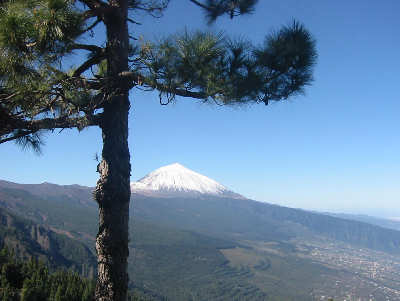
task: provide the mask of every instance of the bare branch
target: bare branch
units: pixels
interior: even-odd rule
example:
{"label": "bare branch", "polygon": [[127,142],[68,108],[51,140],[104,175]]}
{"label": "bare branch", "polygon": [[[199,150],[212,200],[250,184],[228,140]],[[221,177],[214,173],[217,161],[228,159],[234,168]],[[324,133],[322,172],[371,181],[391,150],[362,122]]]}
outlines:
{"label": "bare branch", "polygon": [[136,21],[132,20],[134,19],[128,18],[127,17],[127,21],[137,25],[141,25],[143,24]]}
{"label": "bare branch", "polygon": [[191,2],[200,7],[204,9],[210,9],[205,5],[203,4],[198,1],[194,0],[188,0]]}

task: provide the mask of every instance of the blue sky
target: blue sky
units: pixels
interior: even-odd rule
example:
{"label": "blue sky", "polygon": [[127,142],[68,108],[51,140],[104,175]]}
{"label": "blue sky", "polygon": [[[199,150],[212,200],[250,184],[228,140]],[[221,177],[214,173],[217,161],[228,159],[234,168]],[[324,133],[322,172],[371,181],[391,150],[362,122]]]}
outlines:
{"label": "blue sky", "polygon": [[[306,95],[268,106],[260,105],[236,109],[196,103],[193,99],[178,98],[176,104],[160,107],[157,93],[131,92],[132,109],[130,115],[130,131],[129,144],[132,154],[132,180],[136,180],[158,167],[176,162],[212,178],[237,192],[254,199],[298,208],[365,213],[384,216],[400,216],[400,157],[399,114],[400,60],[398,55],[400,47],[400,2],[396,0],[370,1],[297,1],[293,0],[273,1],[260,0],[255,14],[231,20],[223,18],[210,27],[216,31],[222,30],[228,35],[247,38],[257,44],[262,42],[266,34],[295,19],[301,21],[311,32],[316,40],[319,56],[313,85],[306,89]],[[97,179],[95,153],[101,153],[101,138],[99,129],[91,128],[79,133],[75,130],[65,130],[48,134],[43,154],[38,156],[29,151],[23,151],[12,143],[0,145],[0,178],[21,183],[39,183],[45,181],[61,184],[75,183],[94,186]],[[143,24],[132,34],[151,39],[158,38],[185,29],[201,29],[208,28],[201,12],[188,1],[174,0],[163,18],[158,19],[136,16]]]}

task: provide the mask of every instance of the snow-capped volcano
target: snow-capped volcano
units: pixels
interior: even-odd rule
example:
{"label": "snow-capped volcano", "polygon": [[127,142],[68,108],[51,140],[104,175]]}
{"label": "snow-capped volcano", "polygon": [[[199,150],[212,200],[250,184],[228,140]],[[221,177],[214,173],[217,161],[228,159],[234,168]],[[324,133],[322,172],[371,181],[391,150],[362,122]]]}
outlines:
{"label": "snow-capped volcano", "polygon": [[138,181],[131,183],[131,190],[135,193],[148,193],[165,194],[169,195],[174,194],[203,194],[221,196],[239,196],[217,182],[205,176],[191,170],[178,163],[174,163],[160,168],[152,172]]}

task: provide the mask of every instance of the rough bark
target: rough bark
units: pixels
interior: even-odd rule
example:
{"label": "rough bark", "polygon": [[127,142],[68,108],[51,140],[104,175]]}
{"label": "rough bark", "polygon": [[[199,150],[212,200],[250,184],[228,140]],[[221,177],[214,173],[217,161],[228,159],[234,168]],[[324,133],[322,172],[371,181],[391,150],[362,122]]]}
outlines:
{"label": "rough bark", "polygon": [[[127,259],[129,254],[128,241],[129,206],[130,194],[130,157],[127,140],[128,136],[129,88],[122,81],[116,81],[109,89],[108,93],[110,97],[105,107],[100,125],[102,132],[103,143],[102,160],[98,166],[98,171],[100,175],[95,192],[95,198],[99,206],[99,230],[96,240],[96,248],[98,260],[98,276],[95,295],[95,299],[99,301],[125,301],[127,297],[128,278],[127,269]],[[126,21],[127,13],[126,1],[108,1],[113,8],[104,18],[107,31],[107,72],[109,77],[115,77],[121,72],[128,70],[128,30]]]}
{"label": "rough bark", "polygon": [[[103,301],[125,301],[126,297],[128,282],[127,265],[127,259],[129,254],[128,243],[129,206],[130,192],[129,177],[130,179],[130,156],[127,142],[128,130],[127,124],[128,120],[128,109],[122,104],[116,109],[115,105],[107,110],[107,117],[102,127],[103,145],[102,160],[99,165],[98,170],[101,175],[96,188],[95,197],[99,205],[99,231],[96,240],[96,248],[98,260],[98,276],[96,290],[96,300]],[[113,100],[123,103],[126,97],[122,96]]]}

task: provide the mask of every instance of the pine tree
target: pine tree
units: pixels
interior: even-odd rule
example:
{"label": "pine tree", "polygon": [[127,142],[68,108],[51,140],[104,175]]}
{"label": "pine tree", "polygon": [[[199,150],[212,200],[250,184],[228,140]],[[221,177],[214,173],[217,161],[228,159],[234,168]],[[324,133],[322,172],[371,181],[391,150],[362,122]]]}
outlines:
{"label": "pine tree", "polygon": [[12,252],[5,248],[0,251],[0,300],[9,301],[92,301],[94,294],[94,284],[92,280],[81,278],[76,272],[60,270],[50,274],[48,269],[42,262],[35,260],[31,260],[27,262],[19,261]]}
{"label": "pine tree", "polygon": [[[2,0],[0,4],[0,143],[15,140],[24,147],[30,146],[39,151],[42,141],[42,133],[56,129],[73,128],[80,130],[89,126],[99,126],[102,131],[103,146],[102,157],[97,169],[100,175],[94,195],[99,207],[99,230],[96,242],[98,261],[98,273],[96,291],[96,300],[126,300],[128,283],[127,267],[128,247],[128,229],[130,190],[130,157],[127,140],[128,136],[129,90],[136,88],[159,91],[161,105],[168,104],[177,97],[184,97],[226,105],[280,101],[303,92],[304,87],[312,81],[312,69],[316,56],[314,41],[306,29],[297,22],[267,36],[264,46],[255,47],[248,41],[233,41],[223,35],[206,32],[197,32],[174,35],[158,43],[136,41],[129,33],[138,24],[132,17],[134,11],[144,12],[159,18],[168,6],[167,0]],[[258,0],[187,0],[204,11],[209,24],[224,15],[233,18],[241,14],[252,13]],[[83,44],[78,42],[78,38],[97,34],[95,27],[103,23],[106,33],[102,44]],[[68,70],[65,66],[65,57],[82,52],[89,54],[76,69]]]}
{"label": "pine tree", "polygon": [[17,301],[18,299],[18,295],[15,289],[14,289],[7,283],[6,285],[2,285],[0,292],[0,300],[5,301]]}
{"label": "pine tree", "polygon": [[12,286],[16,288],[22,288],[24,276],[22,273],[19,265],[13,262],[10,262],[3,265],[1,271],[1,278],[5,280]]}
{"label": "pine tree", "polygon": [[56,292],[55,297],[55,301],[61,301],[65,300],[63,298],[63,290],[61,285],[59,285]]}
{"label": "pine tree", "polygon": [[94,289],[90,284],[90,283],[86,285],[84,289],[82,294],[81,301],[92,301],[92,293],[94,290]]}

